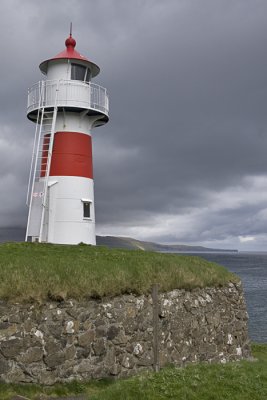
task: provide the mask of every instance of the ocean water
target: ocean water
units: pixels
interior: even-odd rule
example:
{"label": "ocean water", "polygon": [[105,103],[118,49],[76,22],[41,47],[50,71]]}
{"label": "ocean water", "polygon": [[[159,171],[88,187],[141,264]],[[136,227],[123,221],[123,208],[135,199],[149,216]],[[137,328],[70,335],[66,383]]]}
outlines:
{"label": "ocean water", "polygon": [[267,253],[255,253],[242,252],[238,253],[193,253],[207,260],[215,262],[226,267],[226,268],[240,277],[242,281],[249,317],[249,335],[252,341],[263,343],[267,343]]}

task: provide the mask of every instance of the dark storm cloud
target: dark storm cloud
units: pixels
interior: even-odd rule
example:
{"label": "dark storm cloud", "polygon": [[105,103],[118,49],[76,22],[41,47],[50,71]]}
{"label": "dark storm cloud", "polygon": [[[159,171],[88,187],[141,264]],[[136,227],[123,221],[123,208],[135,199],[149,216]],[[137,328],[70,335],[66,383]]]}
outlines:
{"label": "dark storm cloud", "polygon": [[[138,0],[134,2],[118,0],[82,1],[9,1],[1,2],[1,93],[0,134],[1,178],[6,190],[1,192],[0,224],[4,227],[9,219],[12,225],[25,223],[26,213],[22,195],[26,190],[34,126],[25,120],[26,88],[42,78],[38,68],[39,62],[62,51],[71,19],[78,50],[100,65],[101,73],[96,82],[108,88],[110,95],[111,119],[108,125],[94,131],[94,160],[97,222],[99,233],[136,234],[141,238],[174,241],[228,243],[239,237],[264,235],[265,205],[259,199],[266,190],[264,183],[257,187],[257,177],[266,175],[267,123],[267,60],[266,49],[267,27],[267,2],[255,0],[234,1],[204,0],[200,1],[180,0],[164,2],[157,0]],[[239,186],[244,203],[235,205],[234,200]],[[256,184],[257,189],[249,201],[247,195]]]}

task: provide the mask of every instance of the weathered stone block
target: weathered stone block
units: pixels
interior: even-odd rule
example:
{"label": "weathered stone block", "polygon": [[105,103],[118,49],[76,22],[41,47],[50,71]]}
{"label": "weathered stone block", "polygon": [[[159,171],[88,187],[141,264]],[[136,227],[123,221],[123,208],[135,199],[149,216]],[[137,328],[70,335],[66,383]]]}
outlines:
{"label": "weathered stone block", "polygon": [[45,350],[48,356],[55,353],[60,352],[58,351],[62,350],[62,346],[60,342],[52,339],[53,340],[49,339],[45,341]]}
{"label": "weathered stone block", "polygon": [[121,371],[121,366],[117,364],[113,364],[108,370],[109,374],[115,376],[119,375]]}
{"label": "weathered stone block", "polygon": [[153,356],[151,352],[146,352],[146,353],[139,358],[138,357],[137,364],[137,365],[142,366],[147,366],[145,367],[152,366],[153,364]]}
{"label": "weathered stone block", "polygon": [[81,374],[85,373],[92,372],[93,368],[93,366],[91,360],[87,359],[83,360],[78,364],[78,365],[74,367],[74,372],[78,373],[76,374]]}
{"label": "weathered stone block", "polygon": [[91,348],[87,347],[89,348],[76,348],[76,356],[78,360],[85,358],[88,358],[91,353]]}
{"label": "weathered stone block", "polygon": [[96,324],[96,336],[98,337],[102,336],[106,336],[107,334],[108,327],[107,326],[103,324],[103,321],[102,324],[97,326]]}
{"label": "weathered stone block", "polygon": [[33,378],[31,375],[27,374],[25,374],[19,366],[16,366],[9,370],[5,375],[5,379],[7,382],[18,383],[29,383],[31,382]]}
{"label": "weathered stone block", "polygon": [[49,368],[53,368],[61,364],[65,361],[65,355],[63,351],[52,354],[49,355],[44,358],[45,363]]}
{"label": "weathered stone block", "polygon": [[21,363],[26,364],[30,364],[34,362],[37,362],[42,360],[44,354],[42,349],[39,347],[35,347],[28,349],[26,352],[17,357],[17,360]]}
{"label": "weathered stone block", "polygon": [[78,337],[78,342],[79,346],[83,347],[87,347],[86,348],[91,346],[91,344],[95,339],[96,334],[94,330],[89,330],[84,333],[80,334]]}
{"label": "weathered stone block", "polygon": [[121,329],[122,328],[117,325],[111,325],[107,331],[107,338],[108,340],[112,340],[120,333]]}
{"label": "weathered stone block", "polygon": [[76,354],[76,347],[73,345],[66,347],[64,351],[63,352],[65,355],[65,360],[70,360],[74,359],[74,358]]}
{"label": "weathered stone block", "polygon": [[9,370],[9,366],[7,361],[0,353],[0,377],[3,373],[4,374]]}
{"label": "weathered stone block", "polygon": [[60,340],[60,339],[62,336],[64,329],[61,323],[58,323],[49,321],[45,321],[45,323],[41,323],[39,326],[38,330],[39,330],[47,337],[51,336],[56,339]]}
{"label": "weathered stone block", "polygon": [[105,359],[105,363],[107,366],[111,366],[115,364],[116,360],[115,348],[113,347],[109,347],[107,350]]}
{"label": "weathered stone block", "polygon": [[116,345],[122,345],[122,346],[126,345],[128,341],[128,337],[127,337],[122,329],[121,329],[116,337],[114,337],[113,342]]}
{"label": "weathered stone block", "polygon": [[16,333],[18,329],[17,326],[17,324],[12,324],[8,322],[4,322],[0,324],[0,339],[3,338],[8,338]]}
{"label": "weathered stone block", "polygon": [[93,344],[93,347],[94,353],[96,356],[100,356],[106,353],[106,347],[105,340],[103,338],[99,338],[101,339],[97,339]]}
{"label": "weathered stone block", "polygon": [[50,386],[56,383],[59,379],[58,374],[55,372],[57,371],[41,369],[38,376],[37,380],[37,383],[42,384],[40,385]]}
{"label": "weathered stone block", "polygon": [[21,339],[16,338],[14,339],[8,339],[10,340],[0,342],[0,352],[7,358],[14,358],[20,354],[23,350],[23,340]]}
{"label": "weathered stone block", "polygon": [[121,358],[120,356],[121,362],[121,364],[124,368],[131,369],[133,368],[136,362],[135,361],[134,356],[128,353],[126,354],[124,354]]}

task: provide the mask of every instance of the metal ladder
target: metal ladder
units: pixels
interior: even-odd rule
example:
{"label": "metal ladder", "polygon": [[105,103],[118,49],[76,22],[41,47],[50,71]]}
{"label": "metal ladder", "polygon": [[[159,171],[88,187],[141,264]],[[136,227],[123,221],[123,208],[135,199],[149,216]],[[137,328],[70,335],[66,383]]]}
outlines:
{"label": "metal ladder", "polygon": [[39,103],[32,157],[31,166],[29,178],[26,204],[28,205],[29,209],[25,241],[28,241],[30,237],[35,241],[41,242],[46,241],[43,235],[43,229],[45,214],[48,210],[48,181],[50,169],[52,154],[54,138],[57,113],[57,91],[56,89],[55,102],[53,109],[46,110],[44,98],[45,96],[45,87],[42,87],[40,92]]}

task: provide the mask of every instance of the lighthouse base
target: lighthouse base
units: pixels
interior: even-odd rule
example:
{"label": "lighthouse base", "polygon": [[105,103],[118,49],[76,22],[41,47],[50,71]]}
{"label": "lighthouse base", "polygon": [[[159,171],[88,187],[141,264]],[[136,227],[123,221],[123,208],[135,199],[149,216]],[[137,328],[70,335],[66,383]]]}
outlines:
{"label": "lighthouse base", "polygon": [[59,244],[77,244],[82,243],[96,245],[95,228],[95,220],[94,199],[93,180],[88,178],[67,176],[54,176],[49,178],[48,187],[48,192],[46,209],[44,217],[43,229],[41,237],[41,242],[45,242]]}

